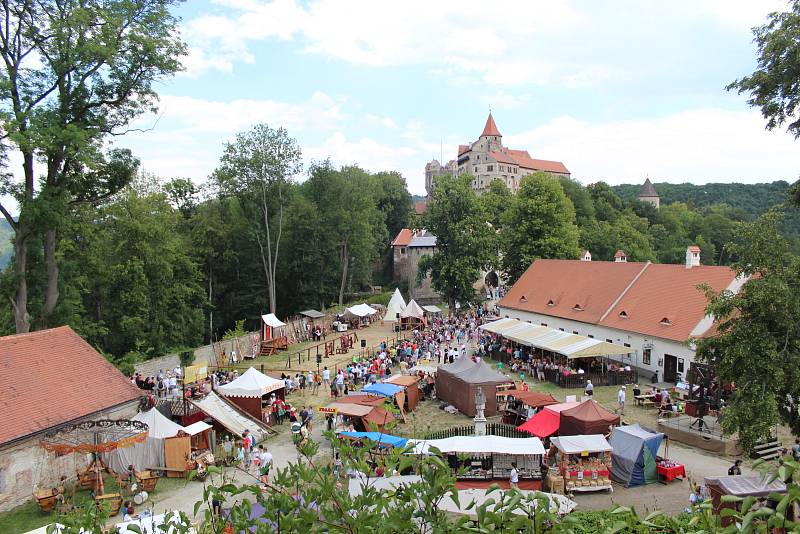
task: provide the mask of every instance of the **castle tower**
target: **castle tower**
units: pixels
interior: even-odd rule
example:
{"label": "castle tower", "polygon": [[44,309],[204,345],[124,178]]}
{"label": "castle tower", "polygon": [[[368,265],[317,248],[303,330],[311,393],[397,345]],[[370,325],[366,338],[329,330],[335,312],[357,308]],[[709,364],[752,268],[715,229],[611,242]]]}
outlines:
{"label": "castle tower", "polygon": [[502,135],[498,129],[491,113],[491,111],[488,116],[482,133],[480,139],[487,144],[481,149],[486,152],[495,151],[500,151],[502,148]]}
{"label": "castle tower", "polygon": [[655,188],[648,177],[640,189],[637,195],[638,200],[652,204],[657,210],[660,205],[660,198]]}

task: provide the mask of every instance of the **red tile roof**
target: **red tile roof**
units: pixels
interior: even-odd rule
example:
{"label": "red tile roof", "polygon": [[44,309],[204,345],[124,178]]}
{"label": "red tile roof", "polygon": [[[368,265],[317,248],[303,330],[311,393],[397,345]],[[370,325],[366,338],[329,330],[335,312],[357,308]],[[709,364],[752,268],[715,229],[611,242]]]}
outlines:
{"label": "red tile roof", "polygon": [[68,326],[63,327],[0,338],[0,371],[6,379],[0,392],[0,409],[2,416],[0,427],[0,444],[57,426],[136,399],[143,394],[126,377]]}
{"label": "red tile roof", "polygon": [[459,145],[458,150],[458,156],[460,156],[470,150],[470,146],[468,145]]}
{"label": "red tile roof", "polygon": [[[587,262],[576,260],[541,260],[535,260],[499,303],[500,307],[506,307],[590,323],[596,323],[642,269],[645,264],[637,263],[621,263],[597,261]],[[574,308],[579,304],[583,311]]]}
{"label": "red tile roof", "polygon": [[[642,334],[681,341],[687,340],[694,329],[705,316],[707,302],[704,293],[696,287],[704,282],[717,292],[728,287],[736,277],[735,271],[727,267],[711,266],[697,266],[687,269],[685,265],[663,264],[652,264],[614,307],[600,324],[618,329],[635,331]],[[622,311],[626,312],[627,318],[619,317]],[[663,318],[668,320],[662,324]]]}
{"label": "red tile roof", "polygon": [[625,263],[571,260],[539,260],[535,261],[498,304],[502,307],[562,318],[679,341],[686,341],[692,332],[705,317],[706,300],[704,295],[696,286],[705,282],[718,291],[730,286],[736,278],[735,272],[728,267],[699,266],[688,269],[683,265],[673,265],[630,262]]}
{"label": "red tile roof", "polygon": [[415,212],[420,215],[426,211],[427,206],[427,202],[424,200],[415,203],[414,206]]}
{"label": "red tile roof", "polygon": [[537,159],[532,158],[526,150],[518,150],[508,149],[507,152],[516,162],[521,167],[533,170],[569,174],[569,172],[562,162]]}
{"label": "red tile roof", "polygon": [[392,242],[390,246],[407,246],[410,244],[413,234],[411,230],[403,227]]}
{"label": "red tile roof", "polygon": [[498,129],[492,116],[491,112],[490,112],[481,136],[502,136]]}

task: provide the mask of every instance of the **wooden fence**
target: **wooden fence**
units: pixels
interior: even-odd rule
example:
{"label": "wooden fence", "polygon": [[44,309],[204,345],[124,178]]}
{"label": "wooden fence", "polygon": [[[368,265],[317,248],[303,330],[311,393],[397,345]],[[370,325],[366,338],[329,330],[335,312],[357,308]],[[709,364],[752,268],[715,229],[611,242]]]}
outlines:
{"label": "wooden fence", "polygon": [[[531,438],[530,434],[526,432],[518,430],[515,426],[499,423],[490,423],[486,425],[486,431],[487,435],[493,435],[512,438]],[[427,434],[424,438],[430,440],[437,439],[441,439],[459,436],[475,436],[475,428],[473,424],[468,426],[456,427]]]}

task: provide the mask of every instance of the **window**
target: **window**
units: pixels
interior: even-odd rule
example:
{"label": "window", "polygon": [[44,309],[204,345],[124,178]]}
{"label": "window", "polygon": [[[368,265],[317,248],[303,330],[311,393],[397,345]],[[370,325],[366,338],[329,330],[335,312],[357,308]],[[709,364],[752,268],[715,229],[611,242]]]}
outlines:
{"label": "window", "polygon": [[608,343],[613,343],[613,340],[611,339],[606,339],[605,341]]}
{"label": "window", "polygon": [[572,333],[576,335],[580,334],[579,333],[578,331],[573,331]]}
{"label": "window", "polygon": [[562,331],[563,333],[564,329],[565,328],[559,328],[558,330]]}
{"label": "window", "polygon": [[665,317],[661,319],[660,324],[666,326],[671,326],[672,324],[668,317]]}
{"label": "window", "polygon": [[678,373],[683,373],[684,371],[684,359],[682,358],[678,358],[677,362],[677,369]]}
{"label": "window", "polygon": [[592,338],[593,340],[594,336],[595,335],[590,334],[587,335],[588,338]]}
{"label": "window", "polygon": [[549,326],[545,323],[541,323],[541,326],[545,327]]}
{"label": "window", "polygon": [[550,300],[547,302],[547,306],[552,307],[554,306],[554,301],[552,300]]}
{"label": "window", "polygon": [[478,168],[476,165],[474,168],[474,172],[476,173],[478,172]]}
{"label": "window", "polygon": [[624,343],[623,345],[628,348],[632,347],[630,346],[632,345],[628,343]]}
{"label": "window", "polygon": [[400,254],[402,255],[406,254],[406,249],[405,247],[401,247],[400,250]]}
{"label": "window", "polygon": [[573,310],[578,311],[583,311],[583,309],[581,305],[579,304],[575,304],[573,308]]}
{"label": "window", "polygon": [[493,165],[487,165],[487,172],[492,172],[493,170]]}
{"label": "window", "polygon": [[642,360],[643,364],[648,365],[652,364],[651,363],[651,355],[652,349],[649,348],[643,349],[643,355]]}
{"label": "window", "polygon": [[628,315],[624,310],[619,313],[619,317],[623,319],[627,319],[628,317]]}

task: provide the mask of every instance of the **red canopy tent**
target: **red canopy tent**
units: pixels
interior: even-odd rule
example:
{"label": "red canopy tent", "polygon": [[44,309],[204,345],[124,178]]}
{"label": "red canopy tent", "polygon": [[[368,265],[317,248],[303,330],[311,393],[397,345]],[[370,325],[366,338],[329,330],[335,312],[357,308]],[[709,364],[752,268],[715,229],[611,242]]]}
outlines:
{"label": "red canopy tent", "polygon": [[575,407],[561,412],[561,424],[559,430],[559,436],[600,434],[605,435],[609,433],[609,425],[617,426],[620,422],[620,417],[616,414],[607,410],[594,400],[588,400]]}
{"label": "red canopy tent", "polygon": [[558,431],[560,423],[560,414],[546,409],[542,409],[527,421],[516,428],[519,430],[525,431],[537,437],[544,439],[554,434]]}

